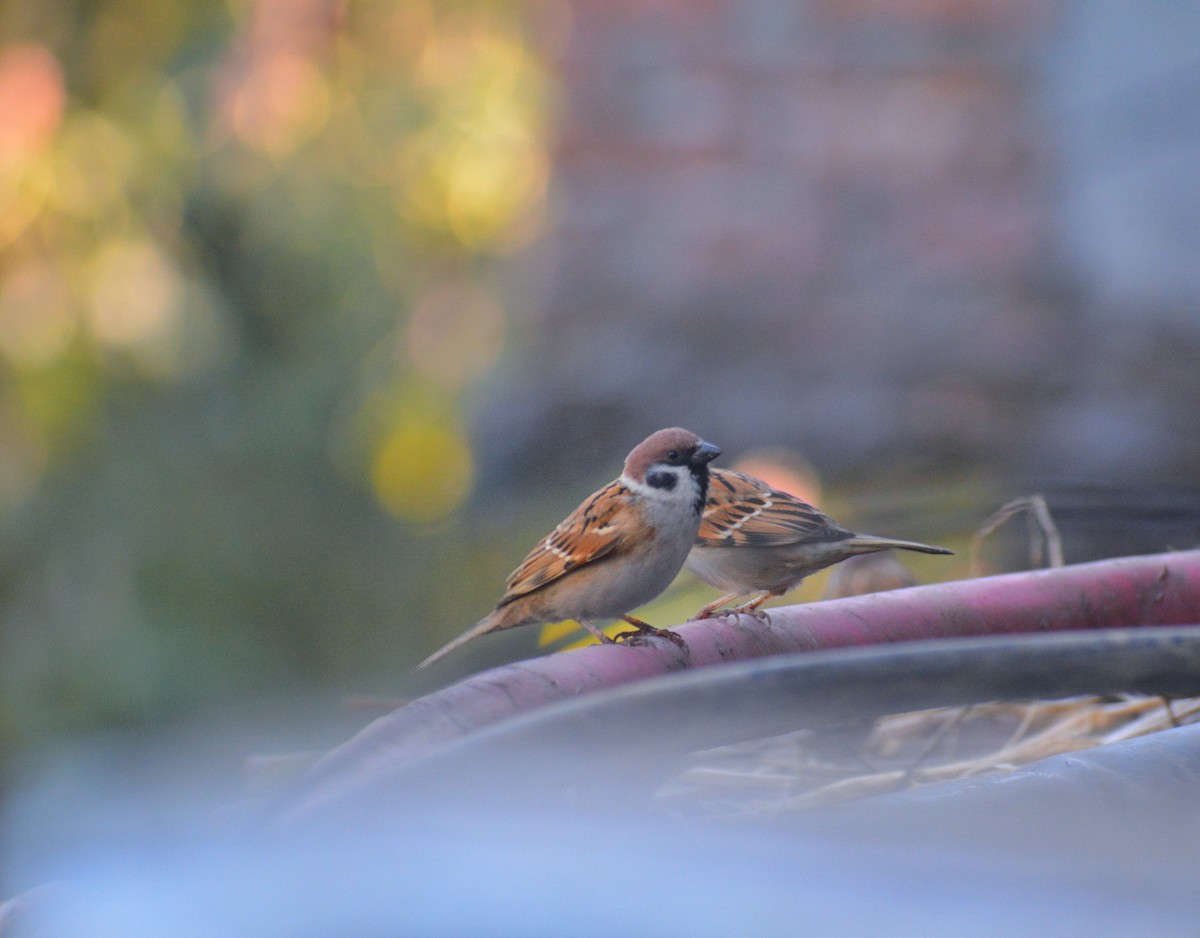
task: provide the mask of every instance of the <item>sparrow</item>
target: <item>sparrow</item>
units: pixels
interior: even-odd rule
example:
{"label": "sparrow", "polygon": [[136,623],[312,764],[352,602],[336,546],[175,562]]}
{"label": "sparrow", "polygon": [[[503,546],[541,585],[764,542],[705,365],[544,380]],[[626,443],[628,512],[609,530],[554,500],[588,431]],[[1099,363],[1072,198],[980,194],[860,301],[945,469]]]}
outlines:
{"label": "sparrow", "polygon": [[506,580],[505,592],[493,610],[475,626],[425,659],[416,669],[424,669],[477,636],[513,627],[575,619],[602,642],[613,643],[591,620],[618,618],[634,626],[638,632],[677,638],[627,614],[662,593],[680,571],[697,536],[708,493],[710,461],[720,455],[720,449],[682,428],[668,428],[655,432],[629,453],[620,476],[588,498],[536,546]]}
{"label": "sparrow", "polygon": [[717,610],[741,598],[758,594],[752,601],[726,611],[755,613],[768,598],[788,593],[810,574],[853,556],[894,548],[933,554],[953,554],[947,549],[914,542],[859,534],[846,529],[813,506],[754,477],[729,470],[713,469],[705,508],[697,540],[686,561],[686,568],[709,585],[729,592],[701,609],[694,618],[711,618]]}

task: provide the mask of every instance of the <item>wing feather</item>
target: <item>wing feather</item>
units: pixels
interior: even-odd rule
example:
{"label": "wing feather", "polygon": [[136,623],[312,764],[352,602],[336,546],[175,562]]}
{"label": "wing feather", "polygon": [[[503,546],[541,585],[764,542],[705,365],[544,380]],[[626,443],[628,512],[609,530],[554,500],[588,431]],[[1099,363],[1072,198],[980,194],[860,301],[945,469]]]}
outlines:
{"label": "wing feather", "polygon": [[616,522],[631,493],[618,479],[594,493],[534,547],[506,581],[506,592],[498,605],[502,606],[524,595],[546,586],[582,565],[603,558],[619,547],[624,537],[624,526]]}
{"label": "wing feather", "polygon": [[776,546],[806,541],[840,540],[853,535],[817,508],[754,477],[729,470],[711,468],[708,496],[697,541],[699,546],[732,547]]}

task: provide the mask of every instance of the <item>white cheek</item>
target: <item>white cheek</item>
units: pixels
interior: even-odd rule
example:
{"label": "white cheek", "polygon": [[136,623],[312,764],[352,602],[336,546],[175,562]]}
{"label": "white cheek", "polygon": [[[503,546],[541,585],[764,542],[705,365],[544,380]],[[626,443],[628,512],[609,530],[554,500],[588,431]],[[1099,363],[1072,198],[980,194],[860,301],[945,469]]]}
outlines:
{"label": "white cheek", "polygon": [[697,481],[686,467],[672,467],[668,470],[677,473],[677,483],[669,489],[659,488],[625,478],[624,483],[641,497],[647,523],[656,530],[660,538],[672,543],[678,542],[689,549],[699,528],[700,513],[695,509],[699,494]]}
{"label": "white cheek", "polygon": [[673,474],[676,479],[675,485],[669,488],[657,487],[623,476],[621,481],[629,488],[651,501],[670,504],[682,502],[689,502],[694,499],[697,491],[697,484],[687,467],[669,467],[656,465],[652,471]]}

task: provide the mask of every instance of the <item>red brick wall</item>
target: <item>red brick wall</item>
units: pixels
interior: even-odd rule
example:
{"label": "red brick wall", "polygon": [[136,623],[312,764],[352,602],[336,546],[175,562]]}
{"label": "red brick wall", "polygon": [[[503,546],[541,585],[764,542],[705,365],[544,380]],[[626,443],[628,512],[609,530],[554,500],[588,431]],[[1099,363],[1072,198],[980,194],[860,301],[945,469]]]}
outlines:
{"label": "red brick wall", "polygon": [[831,468],[897,458],[982,460],[1011,467],[1044,442],[1040,415],[1080,380],[1075,360],[1087,339],[1072,281],[1057,250],[1057,129],[1043,105],[1047,51],[1060,34],[1062,4],[1033,0],[569,0],[569,40],[553,56],[565,86],[555,149],[554,226],[543,247],[542,286],[533,340],[536,377],[514,381],[491,416],[529,442],[524,452],[544,465],[558,439],[574,439],[568,451],[611,448],[662,422],[686,422],[734,447],[776,441],[796,446]]}

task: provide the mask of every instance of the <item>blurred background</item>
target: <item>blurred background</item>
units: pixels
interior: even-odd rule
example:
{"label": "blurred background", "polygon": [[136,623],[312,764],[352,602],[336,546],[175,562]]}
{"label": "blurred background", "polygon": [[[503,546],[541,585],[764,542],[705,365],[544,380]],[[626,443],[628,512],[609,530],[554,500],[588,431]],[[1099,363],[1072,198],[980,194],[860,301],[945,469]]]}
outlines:
{"label": "blurred background", "polygon": [[[681,423],[724,447],[728,465],[753,452],[842,521],[860,530],[959,546],[1010,495],[1046,489],[1060,518],[1119,507],[1101,545],[1067,537],[1067,559],[1195,545],[1200,415],[1200,6],[1067,0],[522,0],[6,0],[0,7],[0,753],[99,729],[136,727],[289,694],[395,693],[409,666],[485,613],[523,553],[589,491],[616,475],[628,449],[657,427]],[[537,635],[518,633],[462,653],[460,671],[533,652]],[[716,595],[686,584],[661,607],[665,625]],[[922,580],[966,575],[963,557],[912,564]],[[1139,540],[1130,532],[1150,514],[1166,526]]]}

